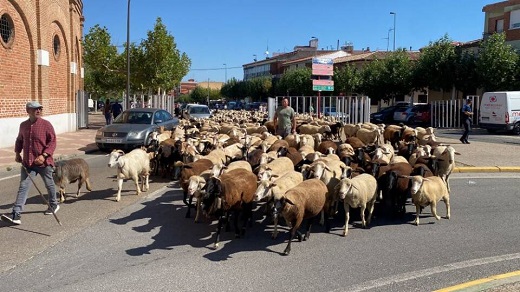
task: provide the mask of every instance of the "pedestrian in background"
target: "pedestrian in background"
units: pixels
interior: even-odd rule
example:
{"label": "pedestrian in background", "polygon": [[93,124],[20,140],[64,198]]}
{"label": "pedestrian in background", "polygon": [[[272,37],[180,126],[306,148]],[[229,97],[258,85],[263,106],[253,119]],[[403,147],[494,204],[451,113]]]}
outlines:
{"label": "pedestrian in background", "polygon": [[174,112],[175,116],[179,118],[181,117],[181,112],[180,105],[178,102],[175,106]]}
{"label": "pedestrian in background", "polygon": [[108,125],[112,123],[112,113],[111,108],[110,101],[108,98],[105,100],[105,104],[103,108],[103,113],[106,121],[106,125]]}
{"label": "pedestrian in background", "polygon": [[114,100],[116,101],[112,104],[111,108],[113,119],[117,118],[121,113],[123,110],[122,105],[117,101],[119,100]]}
{"label": "pedestrian in background", "polygon": [[461,111],[461,120],[463,124],[464,130],[462,137],[459,140],[464,144],[471,144],[468,140],[468,136],[471,129],[472,118],[473,114],[472,109],[472,100],[467,98],[466,103],[462,108]]}
{"label": "pedestrian in background", "polygon": [[293,108],[289,106],[288,98],[284,98],[282,101],[282,106],[277,108],[274,117],[274,123],[276,130],[276,134],[281,136],[284,138],[291,133],[296,133],[296,128],[295,113]]}
{"label": "pedestrian in background", "polygon": [[31,101],[26,104],[26,110],[29,116],[28,120],[24,121],[20,124],[19,131],[15,144],[15,162],[22,163],[21,176],[17,197],[10,215],[2,215],[1,220],[17,225],[21,224],[21,213],[26,202],[32,181],[27,173],[33,177],[39,174],[42,178],[48,192],[50,206],[44,214],[50,215],[58,211],[59,207],[56,196],[56,190],[53,175],[54,161],[52,156],[56,148],[56,137],[54,129],[50,122],[41,118],[43,107],[38,101]]}

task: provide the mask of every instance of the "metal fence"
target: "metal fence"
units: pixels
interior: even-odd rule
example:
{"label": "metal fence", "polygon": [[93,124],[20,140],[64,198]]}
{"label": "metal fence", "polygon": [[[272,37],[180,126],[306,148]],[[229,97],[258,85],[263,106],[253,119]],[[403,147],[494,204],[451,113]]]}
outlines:
{"label": "metal fence", "polygon": [[325,116],[329,115],[344,123],[361,123],[370,121],[370,98],[366,96],[321,96],[318,104],[318,96],[276,96],[276,104],[277,106],[281,105],[281,101],[284,97],[289,99],[289,105],[298,113],[318,113]]}
{"label": "metal fence", "polygon": [[461,119],[461,110],[464,104],[465,104],[465,100],[468,99],[472,100],[472,108],[473,112],[472,121],[474,125],[478,125],[478,120],[480,105],[480,100],[479,96],[468,96],[464,99],[450,100],[443,100],[435,101],[431,102],[431,123],[432,127],[439,128],[462,128]]}

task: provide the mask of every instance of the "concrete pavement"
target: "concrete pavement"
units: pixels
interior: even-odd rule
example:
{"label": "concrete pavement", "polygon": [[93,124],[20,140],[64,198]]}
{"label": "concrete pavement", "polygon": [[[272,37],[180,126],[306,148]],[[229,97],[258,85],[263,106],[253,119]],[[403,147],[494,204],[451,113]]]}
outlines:
{"label": "concrete pavement", "polygon": [[[508,141],[501,141],[500,138],[490,139],[488,134],[484,131],[480,129],[474,129],[470,136],[471,144],[463,144],[458,140],[462,133],[462,129],[437,129],[436,132],[440,142],[452,145],[461,155],[455,156],[457,168],[453,171],[466,173],[477,172],[486,172],[490,173],[499,172],[520,172],[520,155],[514,155],[520,148],[520,137],[516,137],[508,136]],[[62,133],[57,135],[57,148],[54,154],[56,160],[65,159],[80,155],[98,151],[95,141],[95,135],[97,130],[105,124],[105,120],[101,112],[91,112],[88,117],[88,128],[83,129],[73,132]],[[0,172],[9,172],[13,171],[18,174],[19,165],[14,162],[14,146],[6,148],[0,148]],[[486,136],[486,139],[479,139]]]}

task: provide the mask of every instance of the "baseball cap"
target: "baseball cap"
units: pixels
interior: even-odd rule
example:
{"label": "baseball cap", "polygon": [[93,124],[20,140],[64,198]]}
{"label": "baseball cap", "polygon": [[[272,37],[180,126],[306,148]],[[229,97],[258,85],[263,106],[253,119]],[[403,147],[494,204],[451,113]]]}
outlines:
{"label": "baseball cap", "polygon": [[43,106],[37,101],[31,101],[26,104],[26,108],[36,109],[39,108],[43,108]]}

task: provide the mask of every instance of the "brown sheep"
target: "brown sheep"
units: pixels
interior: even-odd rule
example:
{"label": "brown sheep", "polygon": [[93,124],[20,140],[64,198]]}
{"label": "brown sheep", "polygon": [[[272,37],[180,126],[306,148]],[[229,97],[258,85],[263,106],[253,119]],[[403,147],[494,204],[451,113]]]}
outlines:
{"label": "brown sheep", "polygon": [[320,143],[317,148],[317,151],[322,153],[323,154],[329,154],[329,149],[332,148],[334,154],[335,152],[336,154],[338,147],[338,146],[336,142],[328,140],[327,140]]}
{"label": "brown sheep", "polygon": [[326,184],[319,179],[309,179],[303,181],[295,187],[290,189],[283,195],[279,197],[275,197],[275,206],[276,212],[280,212],[288,224],[290,224],[291,228],[288,244],[284,252],[284,255],[289,255],[291,250],[291,243],[297,233],[298,235],[299,241],[302,241],[302,236],[298,229],[304,219],[308,219],[305,236],[303,240],[307,240],[310,236],[310,231],[312,222],[311,219],[320,213],[324,208],[328,190]]}
{"label": "brown sheep", "polygon": [[[220,178],[212,178],[207,182],[205,187],[206,193],[203,198],[204,210],[208,216],[214,215],[219,219],[217,229],[214,247],[218,248],[222,224],[229,213],[233,212],[235,235],[237,238],[244,234],[246,225],[252,218],[252,205],[255,195],[257,187],[257,178],[252,172],[244,169],[235,169],[221,175]],[[238,219],[241,211],[243,211],[244,224],[241,230],[239,230],[238,223]]]}

